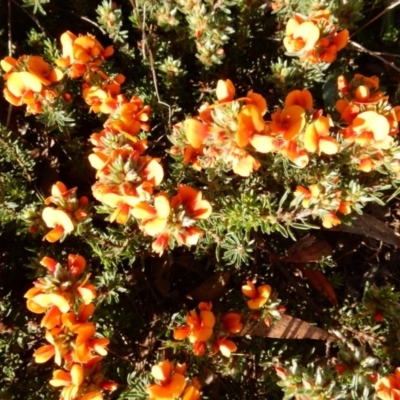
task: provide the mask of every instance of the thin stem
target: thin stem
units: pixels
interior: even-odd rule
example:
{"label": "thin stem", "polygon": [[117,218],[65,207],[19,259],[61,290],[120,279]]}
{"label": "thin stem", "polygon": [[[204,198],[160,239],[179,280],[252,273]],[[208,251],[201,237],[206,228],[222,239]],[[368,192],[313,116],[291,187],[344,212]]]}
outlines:
{"label": "thin stem", "polygon": [[42,31],[42,32],[46,34],[47,37],[51,37],[44,27],[40,24],[39,20],[33,15],[31,14],[24,8],[14,0],[11,1],[17,6],[26,14],[31,18]]}
{"label": "thin stem", "polygon": [[141,28],[142,34],[142,44],[143,58],[146,59],[146,50],[147,50],[153,81],[155,91],[157,99],[159,104],[166,106],[169,110],[169,125],[171,128],[172,110],[170,105],[162,101],[159,94],[158,85],[153,54],[150,46],[148,42],[146,33],[145,24],[146,23],[145,4],[143,11],[143,19],[141,19],[140,13],[135,0],[129,0],[136,15],[138,23]]}
{"label": "thin stem", "polygon": [[[11,58],[12,54],[12,20],[11,15],[12,17],[11,10],[11,0],[8,0],[8,54]],[[12,104],[9,104],[8,109],[6,124],[7,128],[9,126],[11,119],[12,111],[13,107]]]}
{"label": "thin stem", "polygon": [[388,6],[382,11],[374,17],[361,27],[353,33],[350,36],[350,38],[356,35],[368,26],[373,22],[392,9],[399,5],[400,5],[400,0],[397,0]]}
{"label": "thin stem", "polygon": [[395,65],[393,64],[395,63],[390,62],[384,58],[380,56],[378,52],[375,52],[368,49],[359,44],[359,43],[349,40],[349,42],[356,50],[369,54],[374,57],[380,60],[385,64],[389,66],[395,70],[400,73],[400,68]]}

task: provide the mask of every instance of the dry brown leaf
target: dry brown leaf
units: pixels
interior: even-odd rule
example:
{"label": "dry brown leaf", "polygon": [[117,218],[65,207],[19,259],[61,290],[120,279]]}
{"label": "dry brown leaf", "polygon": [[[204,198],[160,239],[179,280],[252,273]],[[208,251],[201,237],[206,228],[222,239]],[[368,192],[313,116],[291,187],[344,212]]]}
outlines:
{"label": "dry brown leaf", "polygon": [[244,327],[239,333],[233,336],[260,336],[272,338],[289,339],[310,339],[319,340],[336,341],[339,339],[327,331],[323,329],[313,326],[306,322],[290,316],[286,314],[282,314],[280,319],[269,328],[262,319],[255,321],[250,317],[244,322]]}
{"label": "dry brown leaf", "polygon": [[301,266],[300,269],[304,277],[310,282],[311,286],[322,294],[325,298],[329,300],[332,305],[337,306],[338,303],[335,291],[332,285],[326,277],[321,271],[308,268]]}
{"label": "dry brown leaf", "polygon": [[211,301],[219,297],[224,291],[229,281],[230,277],[230,273],[218,273],[206,279],[197,287],[188,294],[188,296],[197,301]]}
{"label": "dry brown leaf", "polygon": [[333,250],[331,246],[326,242],[318,239],[311,235],[307,235],[290,247],[289,252],[290,255],[286,257],[278,257],[279,261],[284,262],[300,263],[317,262],[321,260],[325,256],[331,255]]}

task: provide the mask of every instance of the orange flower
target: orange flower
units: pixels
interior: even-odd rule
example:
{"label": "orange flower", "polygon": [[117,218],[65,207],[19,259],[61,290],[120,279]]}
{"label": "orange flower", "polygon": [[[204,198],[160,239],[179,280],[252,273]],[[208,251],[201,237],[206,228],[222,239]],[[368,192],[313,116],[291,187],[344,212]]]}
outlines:
{"label": "orange flower", "polygon": [[222,354],[222,355],[229,358],[232,355],[230,354],[234,352],[238,349],[236,345],[233,341],[229,340],[225,337],[219,337],[216,342],[213,343],[213,350],[215,355],[219,350]]}
{"label": "orange flower", "polygon": [[200,391],[194,386],[187,386],[184,391],[182,395],[182,400],[196,400],[200,399]]}
{"label": "orange flower", "polygon": [[279,109],[273,113],[271,118],[272,120],[269,125],[269,129],[273,135],[282,135],[285,140],[291,140],[295,138],[303,129],[305,125],[305,109],[297,105],[293,105],[288,107],[283,110]]}
{"label": "orange flower", "polygon": [[298,15],[293,18],[289,19],[288,23],[286,27],[286,36],[284,39],[283,43],[286,49],[290,53],[299,53],[299,52],[304,54],[314,48],[320,36],[320,31],[313,21],[308,21],[302,22],[302,20]]}
{"label": "orange flower", "polygon": [[64,211],[59,209],[55,209],[51,207],[47,207],[43,209],[42,218],[48,228],[54,228],[49,233],[45,235],[44,239],[52,243],[56,242],[66,235],[70,233],[74,230],[74,224],[69,215]]}
{"label": "orange flower", "polygon": [[232,312],[225,314],[222,318],[222,322],[223,328],[226,332],[231,333],[237,333],[241,331],[243,327],[243,323],[241,321],[241,315],[237,313],[233,312]]}
{"label": "orange flower", "polygon": [[215,317],[211,310],[211,304],[204,303],[200,303],[198,307],[200,312],[198,313],[194,310],[190,312],[186,319],[187,326],[178,327],[174,331],[174,338],[177,340],[182,340],[188,337],[191,343],[199,342],[203,342],[207,340],[212,336],[213,332],[213,328],[215,324]]}
{"label": "orange flower", "polygon": [[196,219],[207,219],[211,214],[212,209],[210,203],[206,200],[202,199],[202,193],[199,191],[197,191],[189,186],[183,185],[178,185],[178,194],[172,198],[171,205],[172,207],[177,209],[180,208],[184,209],[185,213],[189,218]]}
{"label": "orange flower", "polygon": [[205,141],[209,138],[215,130],[213,127],[205,124],[199,120],[194,118],[190,118],[185,121],[184,126],[185,130],[186,138],[191,146],[195,149],[199,149],[203,146]]}
{"label": "orange flower", "polygon": [[375,387],[376,394],[379,399],[386,400],[400,400],[400,366],[394,370],[395,371],[394,375],[389,375],[388,377],[384,377],[380,379],[376,382]]}
{"label": "orange flower", "polygon": [[98,68],[106,58],[112,55],[114,51],[112,46],[107,47],[106,49],[91,35],[80,36],[78,37],[69,31],[67,31],[61,35],[60,39],[62,47],[63,53],[62,52],[63,57],[57,60],[56,59],[56,64],[61,67],[70,67],[69,76],[74,79],[82,76],[86,73],[88,64],[93,69]]}
{"label": "orange flower", "polygon": [[148,203],[142,202],[138,203],[132,210],[132,215],[136,218],[143,220],[140,224],[141,229],[147,234],[151,236],[156,236],[160,234],[164,231],[167,226],[169,216],[171,212],[170,200],[166,194],[161,192],[154,197],[154,206],[149,205]]}
{"label": "orange flower", "polygon": [[319,116],[316,120],[307,127],[304,134],[304,145],[306,150],[313,153],[318,151],[319,153],[323,153],[331,155],[337,153],[339,149],[339,145],[334,138],[329,136],[329,131],[331,124],[331,120],[329,117]]}
{"label": "orange flower", "polygon": [[179,372],[179,368],[174,367],[172,363],[167,360],[165,360],[153,366],[151,372],[153,376],[159,383],[147,386],[147,390],[151,400],[174,400],[180,396],[183,392],[185,388],[186,384],[185,378],[183,374]]}
{"label": "orange flower", "polygon": [[359,114],[348,128],[343,131],[345,139],[356,143],[362,146],[370,146],[376,149],[389,149],[393,142],[393,137],[389,136],[390,130],[389,120],[384,116],[374,111],[366,111]]}
{"label": "orange flower", "polygon": [[262,115],[259,109],[256,105],[252,104],[248,104],[243,106],[238,115],[238,129],[235,136],[236,142],[239,147],[243,147],[247,146],[250,141],[250,139],[253,135],[264,131],[265,123],[262,117]]}
{"label": "orange flower", "polygon": [[24,297],[27,298],[27,306],[29,310],[35,313],[42,313],[47,312],[42,321],[42,326],[54,326],[59,325],[60,314],[54,307],[55,305],[61,313],[67,313],[76,300],[80,299],[84,304],[88,305],[94,298],[96,293],[93,285],[86,283],[90,275],[81,280],[81,275],[86,265],[86,261],[82,256],[69,254],[68,259],[68,267],[65,268],[54,260],[48,257],[44,257],[40,263],[48,269],[49,275],[34,282],[34,287],[27,291]]}
{"label": "orange flower", "polygon": [[58,240],[62,240],[67,235],[73,231],[76,225],[77,225],[87,218],[88,212],[89,201],[87,197],[83,196],[78,200],[76,196],[76,192],[77,188],[68,189],[62,182],[58,182],[52,186],[51,192],[51,196],[45,199],[45,204],[48,205],[52,203],[59,207],[57,208],[49,207],[45,207],[42,212],[42,218],[48,228],[54,228],[43,238],[52,243]]}
{"label": "orange flower", "polygon": [[148,131],[150,128],[148,123],[151,110],[150,106],[144,104],[142,100],[134,95],[128,103],[125,99],[116,107],[115,111],[110,119],[108,119],[104,125],[105,128],[109,127],[125,135],[130,139],[135,141],[135,138],[141,130]]}
{"label": "orange flower", "polygon": [[294,105],[300,106],[302,108],[306,110],[311,111],[313,107],[313,99],[311,93],[306,89],[301,90],[303,91],[297,90],[292,91],[286,96],[284,106],[285,104],[285,108],[287,108]]}
{"label": "orange flower", "polygon": [[322,224],[324,227],[329,229],[333,227],[334,226],[341,224],[341,222],[340,220],[334,212],[328,212],[322,216]]}
{"label": "orange flower", "polygon": [[195,341],[193,344],[193,349],[192,347],[193,353],[194,355],[199,356],[203,356],[205,353],[206,347],[206,343],[202,341]]}
{"label": "orange flower", "polygon": [[[49,65],[44,61],[42,57],[36,56],[23,56],[16,60],[10,56],[1,61],[1,66],[6,72],[5,77],[6,83],[4,93],[6,100],[12,104],[18,106],[24,104],[28,105],[28,111],[36,114],[41,112],[42,103],[49,95],[50,91],[43,88],[62,79],[63,73],[58,69],[50,70]],[[58,95],[53,90],[53,98]]]}
{"label": "orange flower", "polygon": [[84,380],[84,371],[82,366],[78,364],[73,364],[69,373],[63,370],[55,370],[53,373],[53,379],[51,379],[49,383],[53,386],[57,387],[64,386],[64,388],[61,393],[61,396],[65,399],[74,399],[78,394],[80,387]]}
{"label": "orange flower", "polygon": [[286,157],[290,160],[296,165],[301,168],[303,168],[308,164],[309,160],[309,158],[307,152],[303,149],[299,148],[299,147],[295,141],[291,140],[286,142],[280,150],[281,154]]}
{"label": "orange flower", "polygon": [[242,286],[242,291],[245,296],[250,298],[247,303],[250,309],[258,309],[262,307],[266,304],[269,299],[271,292],[271,286],[267,285],[263,285],[256,288],[255,286],[251,281],[247,281],[246,285]]}

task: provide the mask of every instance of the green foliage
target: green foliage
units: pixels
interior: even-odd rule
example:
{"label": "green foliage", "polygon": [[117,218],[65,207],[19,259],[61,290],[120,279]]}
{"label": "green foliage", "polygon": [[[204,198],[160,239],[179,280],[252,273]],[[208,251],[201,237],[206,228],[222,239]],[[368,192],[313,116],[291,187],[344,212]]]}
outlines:
{"label": "green foliage", "polygon": [[[91,320],[96,326],[96,337],[111,339],[99,373],[120,385],[107,399],[149,399],[148,386],[156,382],[151,367],[165,359],[187,364],[186,385],[199,384],[203,399],[293,399],[297,400],[376,399],[374,380],[391,374],[400,364],[400,293],[397,251],[391,246],[343,232],[365,213],[373,213],[398,227],[398,196],[400,192],[400,145],[397,137],[399,90],[397,59],[399,32],[396,23],[399,11],[374,1],[226,0],[170,0],[74,1],[22,0],[23,10],[12,1],[11,25],[1,14],[0,46],[4,97],[21,106],[0,105],[0,399],[59,399],[60,391],[48,384],[54,370],[68,365],[36,364],[32,353],[47,342],[41,317],[26,309],[24,294],[46,274],[54,273],[40,261],[46,256],[65,262],[71,253],[87,259],[88,281],[75,283],[95,285],[95,311]],[[317,25],[332,35],[350,28],[351,40],[371,49],[367,63],[354,44],[336,53],[333,62],[316,62],[282,46],[286,25],[296,12],[306,18],[329,8],[329,21]],[[290,326],[279,326],[285,308],[305,330],[318,327],[330,340],[292,339]],[[304,108],[296,135],[286,133],[296,114],[286,111],[289,91],[308,89],[313,101],[307,108],[297,97],[294,107]],[[363,112],[377,113],[382,119],[363,136],[348,127]],[[209,339],[193,339],[204,322],[192,321],[210,305],[215,320]],[[224,328],[224,315],[239,312],[246,334]],[[61,298],[74,285],[56,275],[50,278],[62,287]],[[175,339],[178,327],[192,330],[190,338]],[[229,358],[223,351],[226,338],[237,346]],[[253,297],[245,297],[241,286],[255,283]],[[380,87],[362,80],[379,74]],[[338,104],[338,99],[352,106],[348,116]],[[338,91],[338,76],[348,80],[346,88]],[[318,117],[329,117],[329,126],[325,132]],[[247,306],[262,299],[267,299],[258,310]],[[6,58],[10,39],[15,62]],[[44,210],[51,207],[55,216],[46,220]],[[76,314],[82,299],[69,308]],[[7,10],[8,2],[0,0],[0,9]],[[324,42],[314,45],[323,54]],[[60,45],[59,35],[70,30]]]}

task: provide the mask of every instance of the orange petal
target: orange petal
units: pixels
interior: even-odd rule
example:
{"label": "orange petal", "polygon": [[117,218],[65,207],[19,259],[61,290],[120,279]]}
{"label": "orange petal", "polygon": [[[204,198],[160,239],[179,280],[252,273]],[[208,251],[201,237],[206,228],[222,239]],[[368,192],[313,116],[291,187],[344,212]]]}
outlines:
{"label": "orange petal", "polygon": [[39,294],[32,299],[38,304],[43,307],[50,307],[54,305],[58,307],[61,312],[64,313],[68,312],[70,308],[70,305],[68,301],[62,296],[58,294],[54,293],[50,293],[46,294]]}
{"label": "orange petal", "polygon": [[179,327],[174,330],[173,335],[174,339],[177,340],[182,340],[186,338],[190,334],[191,328],[188,326],[182,326],[184,327]]}
{"label": "orange petal", "polygon": [[170,201],[167,195],[162,193],[159,194],[154,197],[154,206],[156,210],[158,218],[165,218],[165,219],[169,217],[171,210],[170,205]]}
{"label": "orange petal", "polygon": [[186,120],[184,124],[186,137],[189,143],[192,147],[196,149],[200,148],[209,137],[210,135],[210,128],[197,119],[191,118]]}
{"label": "orange petal", "polygon": [[339,149],[339,145],[335,139],[331,137],[324,137],[320,139],[318,143],[319,151],[322,153],[330,155],[337,154]]}
{"label": "orange petal", "polygon": [[44,363],[46,362],[55,355],[55,350],[54,346],[50,344],[51,345],[46,345],[39,348],[35,351],[33,355],[36,363]]}
{"label": "orange petal", "polygon": [[52,306],[47,312],[43,318],[41,322],[41,327],[44,327],[48,329],[52,329],[57,326],[61,325],[61,311],[59,310],[57,306]]}
{"label": "orange petal", "polygon": [[58,264],[58,262],[53,259],[49,257],[45,256],[45,257],[41,259],[40,264],[44,266],[52,273],[54,273]]}
{"label": "orange petal", "polygon": [[280,120],[288,126],[286,131],[283,136],[285,140],[291,140],[295,137],[301,132],[304,127],[305,123],[305,109],[297,105],[293,105],[283,110],[280,115]]}
{"label": "orange petal", "polygon": [[80,386],[84,380],[84,371],[82,366],[78,364],[74,364],[71,369],[71,372],[72,384],[76,386]]}
{"label": "orange petal", "polygon": [[53,243],[57,241],[63,236],[65,232],[63,227],[60,225],[53,229],[44,236],[43,240],[47,240],[48,242]]}
{"label": "orange petal", "polygon": [[247,281],[247,284],[242,286],[242,292],[246,297],[253,298],[257,296],[257,292],[255,286],[251,281]]}
{"label": "orange petal", "polygon": [[132,215],[136,218],[139,219],[148,220],[154,218],[157,214],[155,208],[147,203],[143,202],[139,202],[131,211]]}
{"label": "orange petal", "polygon": [[316,129],[314,123],[308,126],[305,131],[304,136],[304,146],[307,151],[313,153],[317,151],[318,147],[318,134]]}
{"label": "orange petal", "polygon": [[62,226],[65,232],[66,233],[71,233],[74,229],[74,225],[69,215],[63,210],[59,209],[55,209],[51,207],[45,207],[42,213],[42,218],[47,226],[51,228],[54,228],[58,226]]}
{"label": "orange petal", "polygon": [[217,86],[216,89],[216,96],[219,102],[225,102],[233,100],[235,93],[235,88],[231,80],[227,79],[228,80],[218,80]]}
{"label": "orange petal", "polygon": [[236,345],[233,341],[227,339],[223,339],[219,344],[219,349],[224,356],[226,357],[230,357],[232,352],[234,352],[237,350],[237,346]]}
{"label": "orange petal", "polygon": [[267,135],[261,134],[255,134],[250,138],[250,142],[252,146],[253,146],[255,150],[261,153],[267,153],[272,152],[275,148],[275,142],[273,137]]}
{"label": "orange petal", "polygon": [[49,383],[53,386],[56,387],[64,386],[68,386],[71,384],[72,378],[71,380],[71,375],[65,371],[61,370],[56,370],[54,371],[53,372],[53,379],[51,379]]}
{"label": "orange petal", "polygon": [[268,299],[261,297],[259,298],[252,299],[247,302],[249,308],[252,309],[258,309],[260,308],[267,303]]}
{"label": "orange petal", "polygon": [[245,177],[249,176],[254,170],[258,170],[260,166],[260,164],[258,160],[257,160],[253,157],[249,155],[245,156],[247,157],[240,158],[238,162],[233,165],[233,172],[240,176]]}
{"label": "orange petal", "polygon": [[293,105],[297,105],[307,110],[311,110],[313,107],[313,99],[311,93],[306,89],[301,90],[303,91],[297,90],[291,91],[286,97],[284,105],[285,105],[285,109]]}
{"label": "orange petal", "polygon": [[152,236],[156,236],[163,232],[167,225],[167,219],[158,217],[156,217],[151,220],[149,220],[143,224],[143,229],[148,235]]}
{"label": "orange petal", "polygon": [[202,321],[202,325],[203,327],[212,328],[214,327],[216,320],[214,315],[212,311],[207,310],[204,310],[200,311],[200,317]]}
{"label": "orange petal", "polygon": [[264,298],[269,299],[270,295],[272,289],[270,285],[262,285],[258,287],[257,290],[259,296]]}
{"label": "orange petal", "polygon": [[267,109],[267,103],[265,99],[262,95],[255,93],[251,90],[246,94],[246,99],[250,99],[248,100],[250,101],[246,100],[246,103],[250,103],[255,105],[258,109],[260,113],[262,116],[266,113]]}
{"label": "orange petal", "polygon": [[320,31],[318,27],[314,23],[310,21],[306,21],[301,24],[295,31],[293,34],[293,39],[301,38],[305,42],[302,50],[308,51],[313,49],[320,36]]}
{"label": "orange petal", "polygon": [[198,389],[193,386],[190,386],[186,387],[184,392],[182,396],[182,400],[196,400],[200,399],[200,393]]}
{"label": "orange petal", "polygon": [[10,57],[6,56],[3,60],[0,61],[0,64],[2,68],[6,73],[10,71],[16,65],[18,61],[12,57]]}
{"label": "orange petal", "polygon": [[152,374],[154,378],[160,381],[167,381],[170,377],[174,369],[174,368],[171,362],[167,360],[164,360],[158,364],[153,366],[151,370],[151,374]]}
{"label": "orange petal", "polygon": [[28,299],[27,302],[27,307],[29,311],[39,314],[46,312],[47,308],[48,307],[43,307],[38,304],[33,300],[32,299]]}
{"label": "orange petal", "polygon": [[21,97],[26,91],[31,90],[36,93],[39,93],[42,89],[42,84],[40,80],[34,75],[25,71],[20,72],[14,72],[10,74],[7,81],[7,85],[8,89],[13,95],[17,97]]}
{"label": "orange petal", "polygon": [[337,51],[339,51],[344,48],[347,44],[349,36],[349,31],[346,29],[345,29],[341,31],[335,36],[334,36],[332,40],[335,45],[336,45]]}

